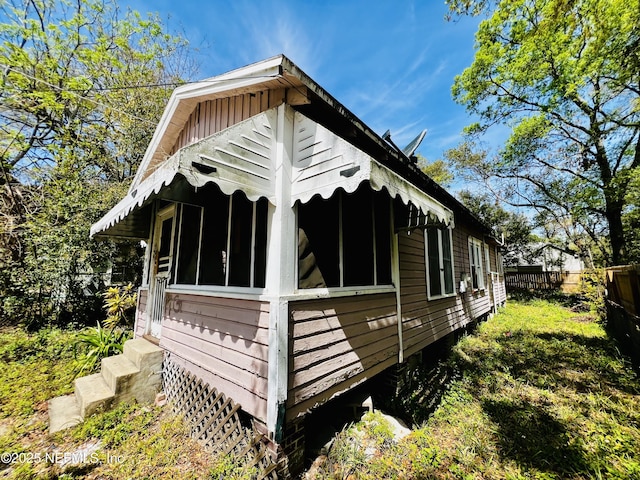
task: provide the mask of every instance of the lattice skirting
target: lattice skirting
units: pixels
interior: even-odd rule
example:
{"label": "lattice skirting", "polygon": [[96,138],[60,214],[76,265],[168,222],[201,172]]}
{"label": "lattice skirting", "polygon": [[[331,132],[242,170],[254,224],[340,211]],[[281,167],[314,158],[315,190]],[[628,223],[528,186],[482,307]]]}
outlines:
{"label": "lattice skirting", "polygon": [[276,463],[272,460],[264,436],[250,428],[243,425],[239,415],[240,405],[171,360],[171,356],[165,356],[163,368],[163,387],[168,400],[176,413],[183,415],[191,427],[191,435],[216,453],[230,454],[243,461],[244,465],[257,470],[256,480],[269,479],[277,479]]}

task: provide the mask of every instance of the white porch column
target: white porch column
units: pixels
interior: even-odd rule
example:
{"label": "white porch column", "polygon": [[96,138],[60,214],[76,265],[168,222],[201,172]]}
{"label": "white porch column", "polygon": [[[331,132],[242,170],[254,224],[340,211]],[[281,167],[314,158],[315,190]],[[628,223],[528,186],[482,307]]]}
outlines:
{"label": "white porch column", "polygon": [[297,242],[295,213],[291,205],[291,190],[293,147],[293,126],[294,112],[286,103],[278,106],[275,157],[272,162],[275,175],[275,186],[276,208],[269,204],[270,212],[269,238],[266,275],[268,292],[273,299],[270,306],[268,392],[267,411],[267,427],[275,442],[279,443],[283,438],[288,384],[288,364],[289,304],[281,297],[293,294],[296,287]]}

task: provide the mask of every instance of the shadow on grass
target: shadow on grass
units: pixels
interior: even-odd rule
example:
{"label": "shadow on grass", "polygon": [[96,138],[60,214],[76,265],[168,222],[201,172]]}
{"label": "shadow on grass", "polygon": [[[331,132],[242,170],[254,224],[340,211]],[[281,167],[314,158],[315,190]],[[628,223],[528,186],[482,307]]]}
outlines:
{"label": "shadow on grass", "polygon": [[[594,472],[593,456],[584,445],[584,432],[579,429],[595,414],[608,413],[612,423],[607,426],[615,431],[625,426],[625,418],[633,424],[640,422],[640,414],[630,413],[617,399],[623,395],[640,395],[640,381],[610,339],[562,332],[544,333],[517,331],[492,338],[482,347],[468,350],[469,358],[460,357],[464,372],[474,385],[472,395],[479,399],[483,409],[497,427],[496,434],[501,456],[523,466],[563,476],[570,474]],[[564,421],[559,409],[571,410],[571,421]]]}
{"label": "shadow on grass", "polygon": [[512,335],[496,339],[501,348],[501,354],[495,354],[492,360],[493,366],[509,371],[512,377],[541,388],[570,388],[579,393],[587,393],[593,391],[607,391],[613,389],[632,394],[640,393],[637,382],[629,382],[628,375],[621,375],[620,368],[625,362],[610,339],[558,333],[548,333],[526,334],[516,332]]}
{"label": "shadow on grass", "polygon": [[515,461],[522,465],[544,471],[565,474],[588,470],[588,463],[581,448],[572,444],[572,439],[565,424],[552,416],[544,407],[521,401],[503,401],[483,401],[483,408],[498,426],[498,438],[502,455]]}

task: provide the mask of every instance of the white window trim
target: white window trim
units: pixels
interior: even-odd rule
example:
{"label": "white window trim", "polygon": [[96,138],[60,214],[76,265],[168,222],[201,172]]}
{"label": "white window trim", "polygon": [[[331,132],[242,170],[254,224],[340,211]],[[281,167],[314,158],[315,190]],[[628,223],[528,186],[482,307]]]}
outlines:
{"label": "white window trim", "polygon": [[[442,293],[439,295],[431,295],[430,282],[430,276],[428,260],[429,254],[428,250],[427,229],[423,229],[423,239],[425,255],[425,267],[427,300],[433,300],[455,296],[457,295],[455,281],[455,264],[453,256],[453,230],[448,226],[451,257],[451,276],[453,284],[453,289],[451,293]],[[444,291],[445,287],[445,280],[444,263],[442,243],[442,229],[438,228],[438,253],[440,272],[441,291]]]}
{"label": "white window trim", "polygon": [[[476,238],[469,235],[468,241],[469,251],[469,264],[472,285],[471,283],[470,288],[474,291],[481,291],[485,290],[486,280],[485,280],[484,251],[483,242]],[[473,278],[472,271],[474,267],[476,268],[478,283],[477,289],[473,287]],[[477,249],[477,265],[473,260],[474,254],[473,250],[475,246]]]}

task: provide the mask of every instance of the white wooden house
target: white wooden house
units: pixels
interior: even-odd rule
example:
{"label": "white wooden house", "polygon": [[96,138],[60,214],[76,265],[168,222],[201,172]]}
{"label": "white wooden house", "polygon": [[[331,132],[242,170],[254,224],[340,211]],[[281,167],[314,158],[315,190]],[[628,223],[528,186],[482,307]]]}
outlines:
{"label": "white wooden house", "polygon": [[278,444],[286,440],[286,429],[309,411],[429,346],[432,342],[488,314],[506,298],[496,244],[485,227],[451,195],[421,172],[410,157],[374,132],[284,56],[277,56],[204,81],[179,87],[173,93],[126,197],[92,227],[91,235],[143,239],[148,243],[144,281],[139,293],[135,335],[157,342],[173,360],[238,402]]}

